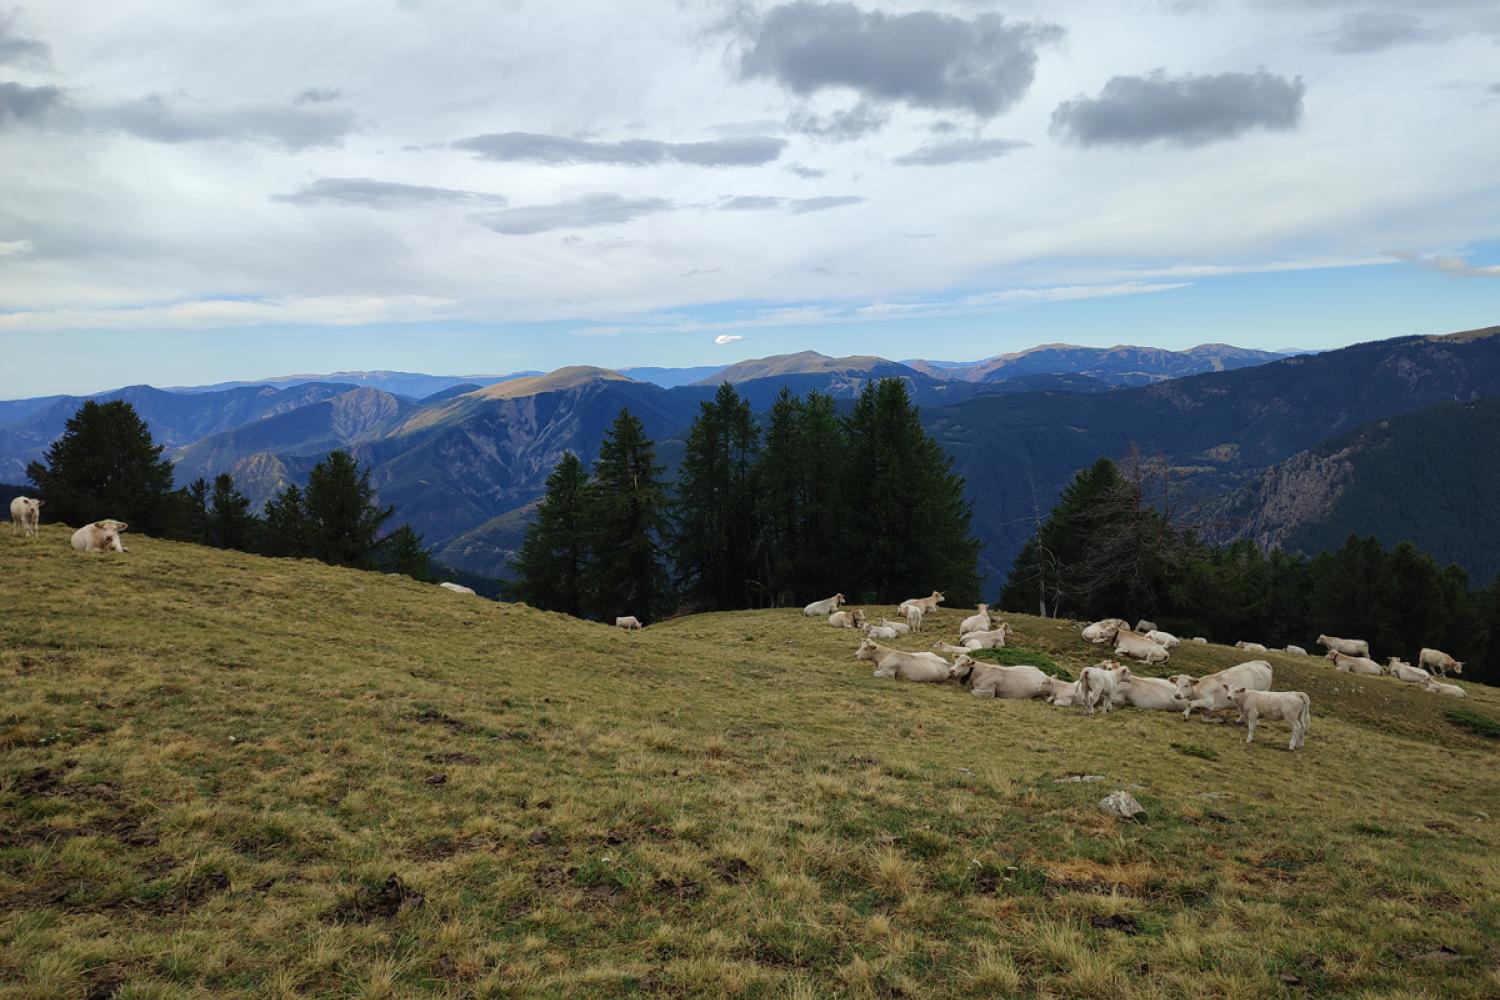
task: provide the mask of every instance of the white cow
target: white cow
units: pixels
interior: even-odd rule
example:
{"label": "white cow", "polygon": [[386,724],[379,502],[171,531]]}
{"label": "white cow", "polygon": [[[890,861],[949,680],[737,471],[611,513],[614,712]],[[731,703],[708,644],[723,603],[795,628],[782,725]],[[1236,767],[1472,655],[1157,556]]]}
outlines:
{"label": "white cow", "polygon": [[881,678],[902,679],[917,682],[937,683],[948,679],[951,665],[939,655],[923,652],[909,653],[881,646],[871,640],[865,639],[854,654],[856,659],[874,663],[873,676]]}
{"label": "white cow", "polygon": [[1178,637],[1167,632],[1159,630],[1153,630],[1146,633],[1147,638],[1170,650],[1180,645],[1181,641]]}
{"label": "white cow", "polygon": [[1422,648],[1419,654],[1418,666],[1422,667],[1437,675],[1444,675],[1449,671],[1461,675],[1463,671],[1463,664],[1444,652],[1430,648]]}
{"label": "white cow", "polygon": [[1055,677],[1049,677],[1041,695],[1048,700],[1050,704],[1061,707],[1071,707],[1078,703],[1076,699],[1079,681],[1065,682]]}
{"label": "white cow", "polygon": [[1190,718],[1193,709],[1209,711],[1230,707],[1233,703],[1229,698],[1228,689],[1232,686],[1242,686],[1250,690],[1268,691],[1272,682],[1273,670],[1267,660],[1248,661],[1196,679],[1188,675],[1175,675],[1167,679],[1177,687],[1175,699],[1179,704],[1186,704],[1183,714],[1184,719]]}
{"label": "white cow", "polygon": [[923,605],[912,604],[904,606],[900,609],[904,615],[910,632],[922,632],[922,623],[925,612]]}
{"label": "white cow", "polygon": [[1137,676],[1127,670],[1116,680],[1115,703],[1142,709],[1176,711],[1181,708],[1181,704],[1176,698],[1177,686],[1167,679]]}
{"label": "white cow", "polygon": [[1366,657],[1349,656],[1335,650],[1329,652],[1326,657],[1334,662],[1337,670],[1341,671],[1364,675],[1377,676],[1384,674],[1384,668],[1374,661]]}
{"label": "white cow", "polygon": [[904,601],[899,605],[899,609],[904,612],[911,606],[920,606],[925,613],[935,612],[939,604],[943,603],[945,598],[941,592],[934,590],[928,597],[911,599]]}
{"label": "white cow", "polygon": [[845,602],[845,597],[841,592],[828,599],[811,603],[804,608],[804,617],[816,617],[826,615],[835,611]]}
{"label": "white cow", "polygon": [[1263,644],[1241,640],[1235,643],[1235,647],[1244,651],[1264,653],[1268,651],[1267,647]]}
{"label": "white cow", "polygon": [[1208,644],[1208,640],[1204,637],[1200,636],[1192,637],[1192,642],[1200,644]]}
{"label": "white cow", "polygon": [[1009,666],[978,663],[967,655],[960,655],[949,668],[949,677],[970,686],[971,694],[980,697],[1027,699],[1038,697],[1049,691],[1051,678],[1037,667],[1026,665]]}
{"label": "white cow", "polygon": [[1320,634],[1316,641],[1330,651],[1336,651],[1350,656],[1369,657],[1369,646],[1366,640],[1346,639]]}
{"label": "white cow", "polygon": [[865,624],[865,618],[861,610],[856,609],[852,611],[838,611],[831,613],[828,617],[828,624],[835,627],[855,629],[863,628]]}
{"label": "white cow", "polygon": [[1158,626],[1155,622],[1141,618],[1136,624],[1134,631],[1144,634],[1148,632],[1157,630]]}
{"label": "white cow", "polygon": [[122,544],[119,535],[128,528],[127,523],[111,519],[106,519],[86,525],[74,532],[71,541],[73,549],[80,552],[126,552],[130,550]]}
{"label": "white cow", "polygon": [[13,534],[21,534],[26,537],[36,537],[38,530],[40,508],[44,502],[40,499],[21,496],[17,496],[10,502],[10,512]]}
{"label": "white cow", "polygon": [[1115,639],[1114,652],[1116,656],[1128,656],[1149,663],[1166,662],[1170,657],[1167,649],[1138,632],[1122,629],[1117,632]]}
{"label": "white cow", "polygon": [[1119,630],[1128,628],[1128,624],[1124,619],[1111,618],[1095,622],[1083,628],[1082,637],[1087,641],[1097,644],[1101,644],[1114,641],[1116,635]]}
{"label": "white cow", "polygon": [[1236,685],[1230,688],[1230,698],[1239,709],[1247,727],[1247,743],[1253,742],[1254,731],[1260,718],[1287,721],[1291,726],[1291,739],[1289,749],[1295,751],[1303,745],[1310,720],[1310,698],[1306,693],[1293,691],[1281,692],[1257,691]]}
{"label": "white cow", "polygon": [[903,622],[893,622],[883,617],[880,622],[880,627],[894,629],[898,635],[907,635],[910,631],[910,625]]}
{"label": "white cow", "polygon": [[872,625],[867,626],[864,633],[867,638],[891,640],[899,638],[901,634],[891,627],[883,625]]}
{"label": "white cow", "polygon": [[1430,693],[1453,697],[1462,698],[1467,696],[1463,688],[1457,685],[1438,681],[1430,678],[1424,685],[1424,689]]}
{"label": "white cow", "polygon": [[450,582],[440,582],[439,586],[454,593],[465,594],[473,596],[477,596],[476,592],[469,587]]}
{"label": "white cow", "polygon": [[1432,679],[1428,671],[1400,660],[1398,657],[1393,656],[1388,659],[1388,670],[1391,675],[1403,681],[1423,684]]}
{"label": "white cow", "polygon": [[1290,655],[1304,656],[1308,655],[1306,649],[1300,646],[1290,644],[1285,647],[1284,652]]}
{"label": "white cow", "polygon": [[992,628],[989,615],[989,605],[983,602],[977,605],[978,613],[964,619],[960,626],[959,633],[961,637],[969,632],[988,631]]}
{"label": "white cow", "polygon": [[966,634],[960,640],[960,644],[970,649],[980,649],[1003,648],[1007,639],[1012,633],[1007,625],[1002,624],[1000,627],[986,631],[977,631]]}
{"label": "white cow", "polygon": [[615,618],[615,627],[629,631],[641,630],[643,626],[635,616],[623,616]]}
{"label": "white cow", "polygon": [[1083,706],[1086,714],[1092,716],[1095,712],[1096,707],[1101,706],[1104,713],[1108,713],[1112,707],[1121,677],[1127,674],[1129,669],[1114,661],[1104,661],[1100,665],[1083,668],[1074,699]]}

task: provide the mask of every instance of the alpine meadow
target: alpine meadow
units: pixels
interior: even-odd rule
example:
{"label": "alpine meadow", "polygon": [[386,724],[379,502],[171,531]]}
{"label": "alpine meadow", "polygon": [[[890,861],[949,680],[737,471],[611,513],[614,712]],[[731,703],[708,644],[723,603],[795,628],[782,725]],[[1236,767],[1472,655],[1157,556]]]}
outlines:
{"label": "alpine meadow", "polygon": [[601,1000],[1204,1000],[1491,1000],[1500,994],[1500,232],[1497,13],[1487,2],[1179,0],[680,0],[243,4],[220,0],[0,0],[0,930],[0,1000]]}

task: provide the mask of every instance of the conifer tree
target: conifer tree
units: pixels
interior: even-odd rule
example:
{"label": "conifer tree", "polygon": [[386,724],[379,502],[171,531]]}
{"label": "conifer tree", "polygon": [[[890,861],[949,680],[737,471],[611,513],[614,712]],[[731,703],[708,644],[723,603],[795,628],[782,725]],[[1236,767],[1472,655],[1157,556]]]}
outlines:
{"label": "conifer tree", "polygon": [[84,403],[66,422],[64,433],[47,449],[44,461],[28,463],[26,473],[44,501],[48,518],[75,526],[101,519],[111,518],[127,522],[134,531],[159,535],[172,526],[172,465],[162,457],[162,447],[154,443],[148,427],[128,401],[99,402],[91,400]]}
{"label": "conifer tree", "polygon": [[588,609],[589,547],[591,539],[589,473],[575,454],[567,452],[546,479],[546,491],[527,530],[520,551],[511,564],[516,578],[508,590],[512,597],[536,607],[582,617]]}
{"label": "conifer tree", "polygon": [[275,556],[306,558],[313,556],[314,548],[312,528],[301,489],[295,485],[288,485],[266,503],[262,547],[263,554]]}
{"label": "conifer tree", "polygon": [[759,436],[749,405],[727,381],[719,388],[713,401],[704,403],[687,436],[672,513],[672,536],[679,586],[695,606],[707,608],[741,608],[750,606],[758,540],[756,460]]}
{"label": "conifer tree", "polygon": [[401,574],[421,582],[431,582],[431,553],[423,544],[422,536],[408,524],[404,524],[383,539],[380,545],[383,563],[387,571]]}
{"label": "conifer tree", "polygon": [[775,606],[795,601],[799,595],[798,573],[801,549],[805,545],[801,457],[800,446],[804,407],[784,386],[773,403],[768,417],[764,443],[756,474],[759,491],[756,512],[760,527],[760,540],[757,563],[761,580]]}
{"label": "conifer tree", "polygon": [[368,469],[361,470],[353,458],[344,450],[335,450],[313,468],[309,476],[304,501],[310,529],[313,556],[334,565],[365,567],[370,566],[380,528],[393,513],[392,507],[381,507],[377,504]]}
{"label": "conifer tree", "polygon": [[207,513],[208,541],[217,547],[251,552],[257,545],[261,520],[250,512],[250,501],[235,486],[231,475],[224,473],[219,475],[215,479]]}
{"label": "conifer tree", "polygon": [[608,621],[620,615],[634,615],[645,621],[656,618],[667,609],[669,597],[662,547],[666,529],[666,491],[660,477],[664,468],[656,463],[654,443],[646,435],[642,422],[623,406],[601,445],[588,495],[594,587],[591,604],[594,614]]}

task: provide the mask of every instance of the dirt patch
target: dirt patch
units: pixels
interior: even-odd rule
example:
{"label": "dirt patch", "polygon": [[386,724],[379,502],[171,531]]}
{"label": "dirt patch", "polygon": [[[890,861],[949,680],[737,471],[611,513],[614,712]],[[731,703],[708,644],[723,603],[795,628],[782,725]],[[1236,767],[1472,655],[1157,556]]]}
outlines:
{"label": "dirt patch", "polygon": [[1108,916],[1094,916],[1090,918],[1090,923],[1094,928],[1117,930],[1127,935],[1134,935],[1139,933],[1139,928],[1134,918],[1124,914],[1117,914]]}
{"label": "dirt patch", "polygon": [[757,872],[753,866],[744,860],[736,858],[730,858],[722,861],[714,866],[715,873],[722,882],[731,885],[737,885],[755,876]]}
{"label": "dirt patch", "polygon": [[480,762],[480,758],[472,754],[454,751],[442,753],[428,753],[424,758],[428,763],[445,764],[476,764]]}
{"label": "dirt patch", "polygon": [[335,923],[365,923],[393,917],[405,906],[419,907],[424,901],[424,895],[410,888],[397,874],[393,873],[378,887],[361,886],[352,897],[340,903],[329,915]]}
{"label": "dirt patch", "polygon": [[470,731],[470,725],[448,714],[431,709],[426,709],[421,711],[405,715],[400,718],[406,721],[427,725],[441,725],[456,733]]}

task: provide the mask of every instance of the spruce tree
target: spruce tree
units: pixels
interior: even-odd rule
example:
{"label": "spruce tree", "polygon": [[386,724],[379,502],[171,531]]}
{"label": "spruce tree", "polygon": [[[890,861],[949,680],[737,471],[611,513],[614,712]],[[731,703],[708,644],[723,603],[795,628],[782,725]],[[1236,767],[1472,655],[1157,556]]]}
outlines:
{"label": "spruce tree", "polygon": [[178,532],[182,540],[200,544],[208,544],[210,531],[209,520],[209,504],[210,486],[206,478],[198,477],[183,492],[180,521]]}
{"label": "spruce tree", "polygon": [[75,526],[110,517],[128,523],[133,531],[161,535],[171,521],[172,463],[162,458],[162,447],[154,443],[148,427],[128,401],[100,402],[89,400],[66,421],[64,433],[48,448],[43,462],[29,462],[26,473],[45,503],[48,518]]}
{"label": "spruce tree", "polygon": [[314,554],[313,530],[301,489],[295,485],[287,485],[266,503],[262,541],[262,550],[265,555],[300,558],[311,558]]}
{"label": "spruce tree", "polygon": [[387,571],[401,574],[422,582],[432,581],[431,568],[432,561],[431,553],[423,544],[422,536],[408,524],[404,524],[381,541],[382,562]]}
{"label": "spruce tree", "polygon": [[209,542],[217,547],[245,551],[253,551],[259,539],[260,519],[250,512],[250,501],[235,486],[231,475],[224,473],[215,477],[207,518]]}
{"label": "spruce tree", "polygon": [[698,608],[742,608],[750,606],[758,540],[756,462],[759,434],[748,403],[727,382],[721,385],[713,401],[704,403],[687,436],[672,513],[672,536],[679,583],[685,597]]}
{"label": "spruce tree", "polygon": [[590,575],[589,548],[591,537],[589,478],[587,470],[575,454],[567,452],[546,479],[546,491],[528,528],[521,549],[511,565],[515,578],[509,589],[511,597],[536,607],[582,617],[589,606],[588,580]]}
{"label": "spruce tree", "polygon": [[314,557],[335,565],[369,567],[380,529],[393,513],[393,508],[378,506],[367,468],[362,471],[347,451],[335,450],[313,468],[309,476],[304,501],[309,523]]}
{"label": "spruce tree", "polygon": [[796,440],[795,465],[800,522],[798,530],[799,543],[792,556],[792,577],[799,589],[794,603],[803,604],[842,591],[855,590],[853,553],[857,552],[859,526],[865,523],[863,513],[851,508],[846,487],[852,456],[848,435],[831,396],[811,391],[801,406]]}
{"label": "spruce tree", "polygon": [[593,571],[592,613],[608,621],[620,615],[634,615],[645,621],[655,618],[668,607],[669,596],[661,542],[667,529],[665,488],[660,478],[664,468],[656,463],[654,443],[646,436],[642,422],[623,406],[601,445],[588,493]]}
{"label": "spruce tree", "polygon": [[771,407],[756,477],[759,488],[756,511],[759,524],[760,542],[757,561],[760,575],[773,606],[796,602],[798,595],[798,565],[805,538],[803,531],[803,496],[800,439],[804,409],[801,402],[784,386]]}

